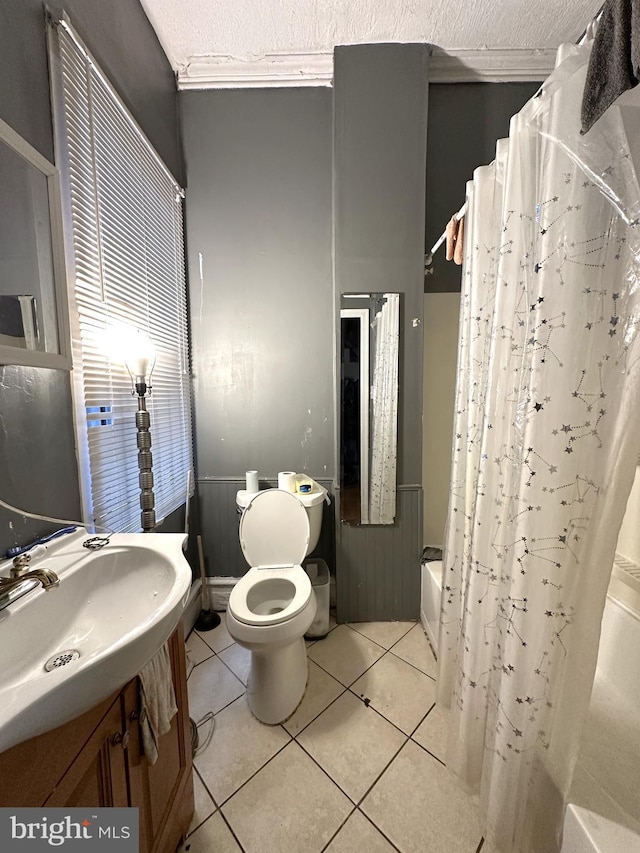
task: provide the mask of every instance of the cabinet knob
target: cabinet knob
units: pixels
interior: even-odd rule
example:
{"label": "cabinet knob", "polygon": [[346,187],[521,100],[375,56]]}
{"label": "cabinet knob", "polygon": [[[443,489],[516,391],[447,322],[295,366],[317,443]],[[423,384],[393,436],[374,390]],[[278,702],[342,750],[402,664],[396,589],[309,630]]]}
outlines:
{"label": "cabinet knob", "polygon": [[123,749],[127,749],[130,737],[130,733],[127,729],[124,733],[120,732],[117,732],[112,736],[111,741],[112,746],[121,745]]}

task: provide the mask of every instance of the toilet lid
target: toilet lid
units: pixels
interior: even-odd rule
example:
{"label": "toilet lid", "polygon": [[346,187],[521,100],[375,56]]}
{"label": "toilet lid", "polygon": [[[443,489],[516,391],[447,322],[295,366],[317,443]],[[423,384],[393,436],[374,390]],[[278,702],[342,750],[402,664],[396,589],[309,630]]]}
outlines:
{"label": "toilet lid", "polygon": [[269,489],[258,493],[249,504],[241,517],[239,534],[241,545],[245,558],[251,567],[274,567],[300,565],[306,554],[309,542],[310,529],[307,511],[300,501],[291,493],[276,489]]}

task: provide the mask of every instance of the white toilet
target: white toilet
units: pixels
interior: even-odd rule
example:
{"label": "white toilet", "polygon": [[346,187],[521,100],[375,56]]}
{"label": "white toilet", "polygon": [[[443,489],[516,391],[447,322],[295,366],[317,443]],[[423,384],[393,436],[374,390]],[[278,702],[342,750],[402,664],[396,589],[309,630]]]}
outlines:
{"label": "white toilet", "polygon": [[278,724],[293,714],[303,697],[307,680],[307,655],[303,637],[313,621],[316,611],[316,600],[310,580],[301,565],[304,558],[316,546],[321,528],[323,505],[326,492],[314,483],[312,493],[297,495],[278,489],[269,489],[256,493],[239,492],[237,498],[238,507],[244,510],[240,522],[240,542],[245,557],[251,568],[235,585],[231,592],[226,613],[226,623],[229,634],[238,644],[252,652],[247,691],[249,707],[256,718],[267,724]]}

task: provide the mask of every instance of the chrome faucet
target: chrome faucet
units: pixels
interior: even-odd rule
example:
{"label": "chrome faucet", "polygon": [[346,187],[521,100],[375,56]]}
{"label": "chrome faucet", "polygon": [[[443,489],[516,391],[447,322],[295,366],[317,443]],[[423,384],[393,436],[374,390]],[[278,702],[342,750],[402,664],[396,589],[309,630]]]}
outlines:
{"label": "chrome faucet", "polygon": [[33,569],[29,570],[28,566],[31,558],[29,554],[21,554],[14,559],[9,578],[0,577],[0,611],[10,604],[35,588],[38,584],[42,585],[43,589],[48,590],[59,584],[59,579],[56,573],[46,568]]}

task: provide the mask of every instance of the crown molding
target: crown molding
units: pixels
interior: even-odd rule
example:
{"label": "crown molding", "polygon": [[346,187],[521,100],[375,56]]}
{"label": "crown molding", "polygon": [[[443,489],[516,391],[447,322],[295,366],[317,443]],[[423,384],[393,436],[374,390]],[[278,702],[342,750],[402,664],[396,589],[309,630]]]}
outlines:
{"label": "crown molding", "polygon": [[[195,56],[177,69],[178,89],[261,88],[331,86],[333,77],[333,52],[312,52],[308,53],[272,53],[249,59],[241,59],[228,55]],[[436,83],[475,82],[535,82],[545,80],[555,66],[556,49],[491,49],[467,50],[445,49],[434,47],[431,52],[428,81]]]}
{"label": "crown molding", "polygon": [[554,69],[557,49],[509,49],[449,50],[434,47],[431,54],[429,66],[429,82],[442,83],[471,82],[539,82],[545,80]]}
{"label": "crown molding", "polygon": [[290,87],[331,86],[333,75],[333,52],[317,52],[315,53],[273,53],[247,60],[225,55],[196,56],[178,70],[177,81],[179,89],[241,88],[271,88]]}

